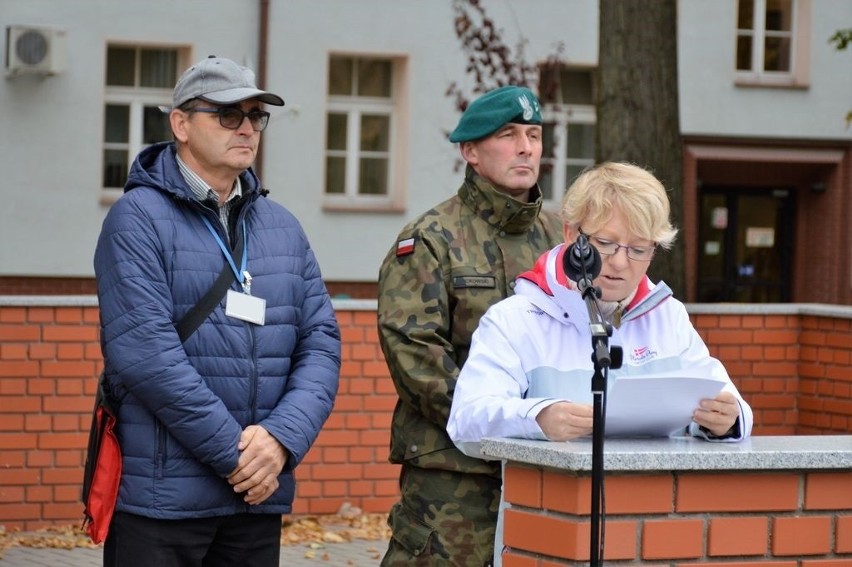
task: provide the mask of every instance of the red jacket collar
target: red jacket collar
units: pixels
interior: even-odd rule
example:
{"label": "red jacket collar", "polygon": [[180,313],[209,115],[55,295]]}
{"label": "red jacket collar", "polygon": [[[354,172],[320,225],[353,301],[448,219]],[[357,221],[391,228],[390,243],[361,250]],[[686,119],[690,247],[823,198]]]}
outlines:
{"label": "red jacket collar", "polygon": [[[546,273],[547,271],[547,262],[553,250],[541,254],[537,260],[533,268],[519,275],[517,279],[525,279],[535,284],[549,296],[554,296],[547,281]],[[557,283],[569,287],[567,275],[565,274],[563,266],[563,258],[568,246],[560,245],[556,251],[556,262],[555,266],[556,278]],[[640,281],[636,293],[630,303],[626,307],[625,311],[629,310],[642,301],[650,292],[649,278],[643,277]]]}

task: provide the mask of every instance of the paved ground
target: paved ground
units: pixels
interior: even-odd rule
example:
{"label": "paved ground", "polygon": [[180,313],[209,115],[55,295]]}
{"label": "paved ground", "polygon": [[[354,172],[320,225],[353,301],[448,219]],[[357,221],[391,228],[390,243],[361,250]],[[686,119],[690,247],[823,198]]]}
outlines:
{"label": "paved ground", "polygon": [[[369,541],[357,539],[346,543],[333,543],[319,544],[312,547],[305,545],[282,546],[280,567],[315,567],[322,565],[333,567],[376,567],[387,547],[387,541]],[[100,567],[102,552],[100,548],[95,549],[77,548],[68,550],[20,547],[14,547],[4,551],[0,563],[1,567]]]}

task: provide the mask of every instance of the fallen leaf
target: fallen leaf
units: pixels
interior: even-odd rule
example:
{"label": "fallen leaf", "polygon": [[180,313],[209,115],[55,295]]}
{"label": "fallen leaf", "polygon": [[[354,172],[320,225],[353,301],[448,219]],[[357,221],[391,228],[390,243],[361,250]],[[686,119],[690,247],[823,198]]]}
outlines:
{"label": "fallen leaf", "polygon": [[[299,516],[287,516],[282,519],[282,527],[281,544],[287,546],[316,544],[315,549],[321,549],[326,544],[336,544],[355,540],[378,541],[390,539],[390,530],[387,525],[387,515],[382,513],[361,513],[360,509],[350,505],[340,507],[342,514]],[[70,549],[75,548],[98,548],[77,525],[58,526],[29,532],[23,532],[0,525],[0,560],[4,550],[15,547]],[[316,555],[316,551],[308,550],[305,554],[311,554]]]}

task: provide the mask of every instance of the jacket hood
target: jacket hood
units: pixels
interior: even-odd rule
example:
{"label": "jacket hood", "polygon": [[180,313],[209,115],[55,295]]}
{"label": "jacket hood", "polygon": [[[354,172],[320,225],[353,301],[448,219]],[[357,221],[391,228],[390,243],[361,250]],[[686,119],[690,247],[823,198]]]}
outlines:
{"label": "jacket hood", "polygon": [[[138,154],[131,167],[124,189],[125,194],[138,187],[154,187],[168,193],[172,194],[176,197],[194,199],[194,195],[186,183],[176,161],[176,147],[174,142],[160,142],[147,147]],[[259,180],[250,167],[240,175],[244,194],[259,190],[260,186]]]}
{"label": "jacket hood", "polygon": [[[556,319],[577,324],[589,322],[588,310],[584,299],[565,273],[563,259],[567,248],[567,244],[560,244],[540,256],[532,269],[518,276],[515,294],[524,296],[532,303]],[[673,295],[671,289],[664,283],[653,284],[647,276],[640,281],[636,294],[625,309],[624,321],[638,317]]]}

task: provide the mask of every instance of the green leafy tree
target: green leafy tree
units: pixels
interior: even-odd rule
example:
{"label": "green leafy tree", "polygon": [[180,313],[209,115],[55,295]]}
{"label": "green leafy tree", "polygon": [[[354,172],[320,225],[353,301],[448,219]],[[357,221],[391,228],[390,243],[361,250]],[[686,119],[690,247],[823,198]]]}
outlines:
{"label": "green leafy tree", "polygon": [[829,43],[834,44],[836,49],[839,51],[847,49],[852,42],[852,28],[845,29],[839,30],[829,38]]}
{"label": "green leafy tree", "polygon": [[[847,49],[852,43],[852,28],[847,28],[839,30],[829,38],[829,43],[834,45],[837,51],[842,51]],[[852,126],[852,111],[849,111],[846,116],[847,127]]]}

